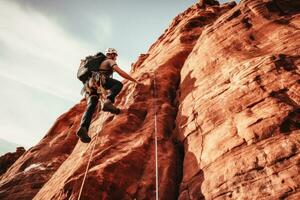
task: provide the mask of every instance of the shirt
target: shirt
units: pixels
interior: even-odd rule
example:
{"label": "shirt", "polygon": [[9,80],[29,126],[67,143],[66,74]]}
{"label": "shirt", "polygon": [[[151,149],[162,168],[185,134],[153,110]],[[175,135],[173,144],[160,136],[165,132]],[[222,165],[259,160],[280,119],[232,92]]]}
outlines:
{"label": "shirt", "polygon": [[102,72],[107,75],[110,76],[112,75],[113,71],[113,66],[117,65],[115,61],[111,59],[107,59],[105,60],[101,63],[99,68],[100,70],[100,72]]}

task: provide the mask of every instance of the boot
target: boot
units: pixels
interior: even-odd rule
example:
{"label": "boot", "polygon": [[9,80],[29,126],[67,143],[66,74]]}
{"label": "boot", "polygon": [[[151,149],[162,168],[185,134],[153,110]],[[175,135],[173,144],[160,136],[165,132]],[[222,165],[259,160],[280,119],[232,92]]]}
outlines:
{"label": "boot", "polygon": [[118,114],[120,113],[120,109],[116,108],[112,103],[111,100],[107,99],[108,100],[105,100],[102,110],[105,111],[110,112],[114,114]]}
{"label": "boot", "polygon": [[77,130],[77,135],[83,143],[88,143],[92,140],[91,139],[88,135],[87,132],[88,134],[88,131],[86,127],[80,127],[78,131]]}

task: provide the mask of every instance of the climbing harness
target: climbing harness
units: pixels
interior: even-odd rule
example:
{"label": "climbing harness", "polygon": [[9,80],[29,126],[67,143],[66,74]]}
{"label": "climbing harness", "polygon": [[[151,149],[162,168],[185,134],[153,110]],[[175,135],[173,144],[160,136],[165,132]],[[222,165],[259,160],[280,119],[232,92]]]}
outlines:
{"label": "climbing harness", "polygon": [[97,112],[99,113],[101,109],[101,105],[104,105],[104,102],[108,93],[104,87],[102,86],[105,84],[106,80],[106,75],[100,72],[92,72],[92,76],[85,82],[80,94],[84,96],[87,102],[90,96],[95,95],[97,96],[99,100],[100,106],[98,106],[98,110]]}
{"label": "climbing harness", "polygon": [[91,94],[93,90],[97,89],[96,90],[98,95],[99,95],[99,99],[105,99],[105,97],[108,93],[107,92],[103,86],[105,84],[106,80],[105,74],[97,72],[92,72],[92,76],[86,81],[81,91],[81,95],[84,95],[86,99],[88,98],[89,94]]}
{"label": "climbing harness", "polygon": [[156,75],[154,71],[153,93],[154,101],[153,100],[154,106],[154,128],[155,136],[154,134],[155,140],[155,168],[156,186],[156,200],[160,199],[159,198],[159,188],[158,179],[159,181],[158,172],[158,149],[157,132],[157,109],[156,100],[157,96],[156,81]]}

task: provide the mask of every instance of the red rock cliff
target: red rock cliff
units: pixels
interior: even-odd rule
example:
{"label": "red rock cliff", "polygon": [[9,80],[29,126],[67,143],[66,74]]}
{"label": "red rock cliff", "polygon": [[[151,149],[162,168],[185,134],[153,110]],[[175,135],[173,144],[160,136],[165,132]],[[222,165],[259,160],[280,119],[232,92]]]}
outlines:
{"label": "red rock cliff", "polygon": [[300,178],[299,174],[300,168],[300,89],[299,65],[300,61],[300,1],[260,1],[246,0],[216,20],[212,25],[205,28],[181,70],[181,80],[179,90],[179,109],[177,117],[178,133],[178,138],[184,145],[184,151],[183,178],[180,190],[180,199],[198,199],[202,197],[210,199],[300,199]]}
{"label": "red rock cliff", "polygon": [[132,75],[145,84],[141,87],[125,81],[122,93],[118,96],[117,105],[124,111],[118,116],[100,112],[95,117],[89,133],[93,138],[90,144],[83,144],[74,136],[86,103],[82,101],[60,117],[39,144],[26,152],[0,179],[0,199],[78,199],[86,168],[91,154],[91,160],[80,199],[155,199],[156,192],[155,175],[155,123],[158,137],[158,167],[159,199],[165,200],[178,199],[299,199],[300,139],[300,95],[299,90],[300,78],[299,73],[300,53],[300,8],[299,1],[277,0],[245,0],[237,6],[233,3],[220,5],[215,1],[206,0],[195,4],[175,18],[169,27],[151,47],[146,54],[142,54],[132,69]]}
{"label": "red rock cliff", "polygon": [[4,174],[10,167],[12,165],[13,165],[16,160],[23,155],[25,151],[26,151],[24,147],[17,147],[16,150],[16,152],[10,152],[5,154],[0,157],[0,176]]}

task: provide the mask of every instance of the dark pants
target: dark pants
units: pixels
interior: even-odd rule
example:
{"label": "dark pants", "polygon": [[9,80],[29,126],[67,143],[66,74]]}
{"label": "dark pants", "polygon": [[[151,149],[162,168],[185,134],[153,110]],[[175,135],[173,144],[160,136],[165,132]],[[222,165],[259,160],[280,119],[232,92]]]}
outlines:
{"label": "dark pants", "polygon": [[119,93],[122,89],[123,85],[120,81],[107,77],[105,83],[104,82],[103,86],[106,90],[110,90],[110,92],[108,96],[106,97],[113,103],[115,102],[115,98]]}
{"label": "dark pants", "polygon": [[[85,111],[81,119],[81,121],[80,126],[89,129],[90,124],[92,119],[92,117],[96,109],[99,97],[95,88],[89,95],[88,98],[87,106]],[[115,102],[115,98],[119,93],[122,89],[123,85],[120,81],[107,77],[103,86],[106,90],[110,90],[110,94],[106,97],[113,103]]]}

